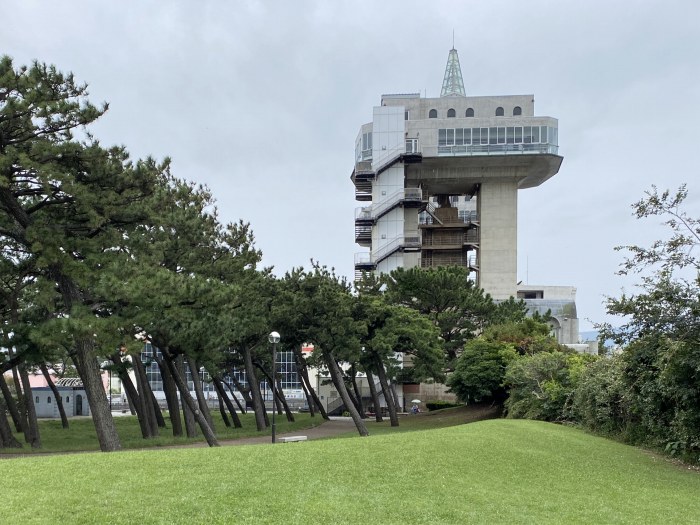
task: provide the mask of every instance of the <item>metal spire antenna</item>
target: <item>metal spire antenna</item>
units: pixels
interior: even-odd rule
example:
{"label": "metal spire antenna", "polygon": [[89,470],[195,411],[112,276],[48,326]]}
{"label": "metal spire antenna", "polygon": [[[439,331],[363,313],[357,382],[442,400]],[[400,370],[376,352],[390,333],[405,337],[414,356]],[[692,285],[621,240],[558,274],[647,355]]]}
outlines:
{"label": "metal spire antenna", "polygon": [[453,48],[450,50],[441,91],[441,97],[452,96],[466,96],[461,70],[460,64],[457,51],[454,47],[454,40],[453,42]]}

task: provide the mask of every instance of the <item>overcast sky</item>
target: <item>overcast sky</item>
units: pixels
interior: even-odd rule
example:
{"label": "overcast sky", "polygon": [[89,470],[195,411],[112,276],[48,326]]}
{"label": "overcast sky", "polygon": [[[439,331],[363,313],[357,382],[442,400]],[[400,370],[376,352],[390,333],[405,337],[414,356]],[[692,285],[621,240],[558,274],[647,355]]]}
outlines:
{"label": "overcast sky", "polygon": [[12,56],[17,66],[38,58],[89,83],[92,102],[109,101],[111,110],[91,129],[103,144],[124,144],[134,156],[172,157],[174,175],[208,185],[216,196],[223,221],[250,221],[266,265],[274,265],[279,275],[314,258],[352,279],[354,253],[363,250],[354,243],[354,188],[349,178],[353,165],[355,138],[361,124],[369,121],[382,93],[419,92],[438,97],[453,31],[468,96],[535,94],[535,114],[559,119],[560,154],[565,157],[559,174],[541,186],[519,192],[518,279],[530,284],[575,286],[582,331],[606,319],[603,298],[632,290],[632,282],[614,275],[623,256],[612,248],[622,244],[648,244],[665,233],[656,220],[641,222],[632,218],[630,205],[654,185],[671,189],[689,183],[688,211],[700,216],[700,33],[700,1],[570,1],[368,2],[315,1],[65,1],[3,0],[0,53]]}

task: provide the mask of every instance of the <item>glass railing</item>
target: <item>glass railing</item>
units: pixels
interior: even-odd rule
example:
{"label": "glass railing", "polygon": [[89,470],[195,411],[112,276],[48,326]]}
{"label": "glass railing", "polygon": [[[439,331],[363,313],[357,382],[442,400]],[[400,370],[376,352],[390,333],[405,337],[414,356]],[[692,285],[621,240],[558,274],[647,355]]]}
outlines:
{"label": "glass railing", "polygon": [[438,155],[489,155],[518,154],[558,154],[558,146],[553,144],[480,144],[478,145],[468,145],[438,146]]}

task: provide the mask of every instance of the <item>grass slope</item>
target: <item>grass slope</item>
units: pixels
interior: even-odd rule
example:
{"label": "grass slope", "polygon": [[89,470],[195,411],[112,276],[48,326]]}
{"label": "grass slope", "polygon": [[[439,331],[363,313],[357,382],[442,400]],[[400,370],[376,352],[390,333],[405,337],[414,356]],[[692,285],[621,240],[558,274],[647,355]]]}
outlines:
{"label": "grass slope", "polygon": [[0,487],[4,505],[3,517],[13,523],[287,523],[427,523],[697,523],[700,518],[700,475],[677,467],[640,450],[565,427],[534,421],[490,420],[462,426],[353,439],[329,440],[290,444],[119,452],[111,454],[85,454],[19,458],[3,461]]}

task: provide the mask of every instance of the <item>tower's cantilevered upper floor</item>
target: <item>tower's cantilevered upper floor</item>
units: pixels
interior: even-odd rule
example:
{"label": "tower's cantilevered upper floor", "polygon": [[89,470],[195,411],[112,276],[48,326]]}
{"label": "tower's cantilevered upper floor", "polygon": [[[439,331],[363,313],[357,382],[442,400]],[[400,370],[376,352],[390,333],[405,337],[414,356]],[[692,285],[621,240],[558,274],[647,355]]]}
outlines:
{"label": "tower's cantilevered upper floor", "polygon": [[535,115],[533,95],[490,96],[466,96],[457,51],[453,48],[449,54],[440,98],[424,98],[418,93],[381,95],[381,105],[374,108],[372,121],[362,126],[356,140],[355,165],[352,175],[357,200],[372,203],[355,211],[355,242],[371,250],[356,255],[355,266],[357,272],[366,271],[388,272],[398,267],[459,265],[468,267],[480,286],[498,300],[516,295],[517,264],[517,190],[538,186],[558,172],[562,159],[558,154],[558,124],[555,118]]}

